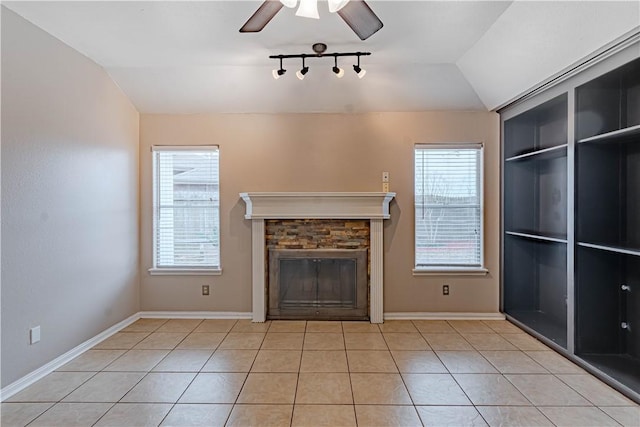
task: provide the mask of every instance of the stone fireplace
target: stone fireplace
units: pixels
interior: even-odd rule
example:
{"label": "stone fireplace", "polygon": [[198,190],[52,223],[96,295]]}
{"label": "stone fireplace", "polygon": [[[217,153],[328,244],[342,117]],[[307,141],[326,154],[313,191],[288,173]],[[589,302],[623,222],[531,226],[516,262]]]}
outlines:
{"label": "stone fireplace", "polygon": [[[334,308],[360,305],[359,310],[343,318],[367,318],[360,313],[367,313],[372,323],[383,323],[383,220],[389,218],[389,204],[396,193],[240,193],[246,204],[245,218],[252,220],[252,272],[253,322],[264,322],[270,311],[273,318],[286,318],[270,306],[272,297],[276,298],[283,290],[278,290],[270,296],[269,273],[274,259],[290,256],[291,252],[272,252],[293,250],[312,251],[302,254],[312,261],[306,261],[296,267],[295,261],[289,265],[297,268],[285,274],[294,274],[298,288],[287,289],[288,294],[284,298],[284,308],[291,302],[297,301],[303,305],[315,305],[318,312]],[[338,263],[349,251],[368,252],[366,266],[360,265],[360,273],[354,274],[348,262]],[[367,276],[367,291],[352,289],[346,284],[352,274],[359,277]],[[301,279],[296,275],[304,269],[315,271],[313,278]],[[317,292],[316,298],[302,292],[302,287],[311,292]],[[335,300],[341,287],[344,291],[340,303]],[[324,274],[334,270],[333,278],[327,280]],[[315,286],[321,281],[324,285],[322,290]],[[361,307],[364,300],[368,301],[367,308]],[[336,258],[339,251],[348,251]],[[300,315],[292,314],[292,318]],[[326,259],[324,266],[320,265]]]}

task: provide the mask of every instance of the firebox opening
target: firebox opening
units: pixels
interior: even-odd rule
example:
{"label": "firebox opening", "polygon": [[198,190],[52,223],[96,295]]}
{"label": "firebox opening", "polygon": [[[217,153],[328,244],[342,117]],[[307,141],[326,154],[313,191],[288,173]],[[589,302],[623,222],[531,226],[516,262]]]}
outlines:
{"label": "firebox opening", "polygon": [[367,249],[320,249],[308,250],[286,249],[271,249],[269,253],[269,306],[267,315],[268,319],[313,319],[336,320],[368,320],[368,300]]}

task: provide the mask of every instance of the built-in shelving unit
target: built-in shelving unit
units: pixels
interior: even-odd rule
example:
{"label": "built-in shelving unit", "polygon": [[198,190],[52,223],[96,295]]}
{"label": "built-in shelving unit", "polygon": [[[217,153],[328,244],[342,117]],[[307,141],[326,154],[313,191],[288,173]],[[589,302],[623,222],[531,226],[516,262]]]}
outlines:
{"label": "built-in shelving unit", "polygon": [[531,328],[546,336],[559,345],[566,348],[567,344],[566,278],[567,260],[567,95],[563,94],[537,107],[504,122],[504,257],[504,279],[505,283],[504,306],[506,313]]}
{"label": "built-in shelving unit", "polygon": [[640,390],[640,70],[640,58],[576,88],[576,160],[577,179],[576,185],[577,205],[576,228],[576,354],[612,377],[635,390]]}
{"label": "built-in shelving unit", "polygon": [[502,227],[502,309],[509,318],[587,369],[640,403],[640,57],[640,33],[633,41],[556,85],[502,111]]}

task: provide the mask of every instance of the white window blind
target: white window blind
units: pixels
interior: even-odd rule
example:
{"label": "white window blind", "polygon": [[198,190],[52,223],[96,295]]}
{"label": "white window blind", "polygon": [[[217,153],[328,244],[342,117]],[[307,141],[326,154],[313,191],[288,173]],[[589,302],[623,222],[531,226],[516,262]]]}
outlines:
{"label": "white window blind", "polygon": [[483,263],[482,244],[483,237],[482,220],[482,144],[430,144],[416,146],[415,151],[415,265],[417,269],[456,268],[481,268]]}
{"label": "white window blind", "polygon": [[219,153],[217,147],[153,147],[154,189],[154,269],[220,269],[219,210]]}

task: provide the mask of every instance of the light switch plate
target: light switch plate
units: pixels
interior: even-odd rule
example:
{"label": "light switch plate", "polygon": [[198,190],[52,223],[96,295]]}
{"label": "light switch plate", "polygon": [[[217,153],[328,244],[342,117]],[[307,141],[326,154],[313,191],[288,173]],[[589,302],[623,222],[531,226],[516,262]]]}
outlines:
{"label": "light switch plate", "polygon": [[41,335],[41,331],[40,326],[37,326],[30,329],[30,344],[34,344],[40,341]]}
{"label": "light switch plate", "polygon": [[384,182],[388,183],[389,181],[389,172],[383,172],[382,175],[382,180],[383,184]]}

